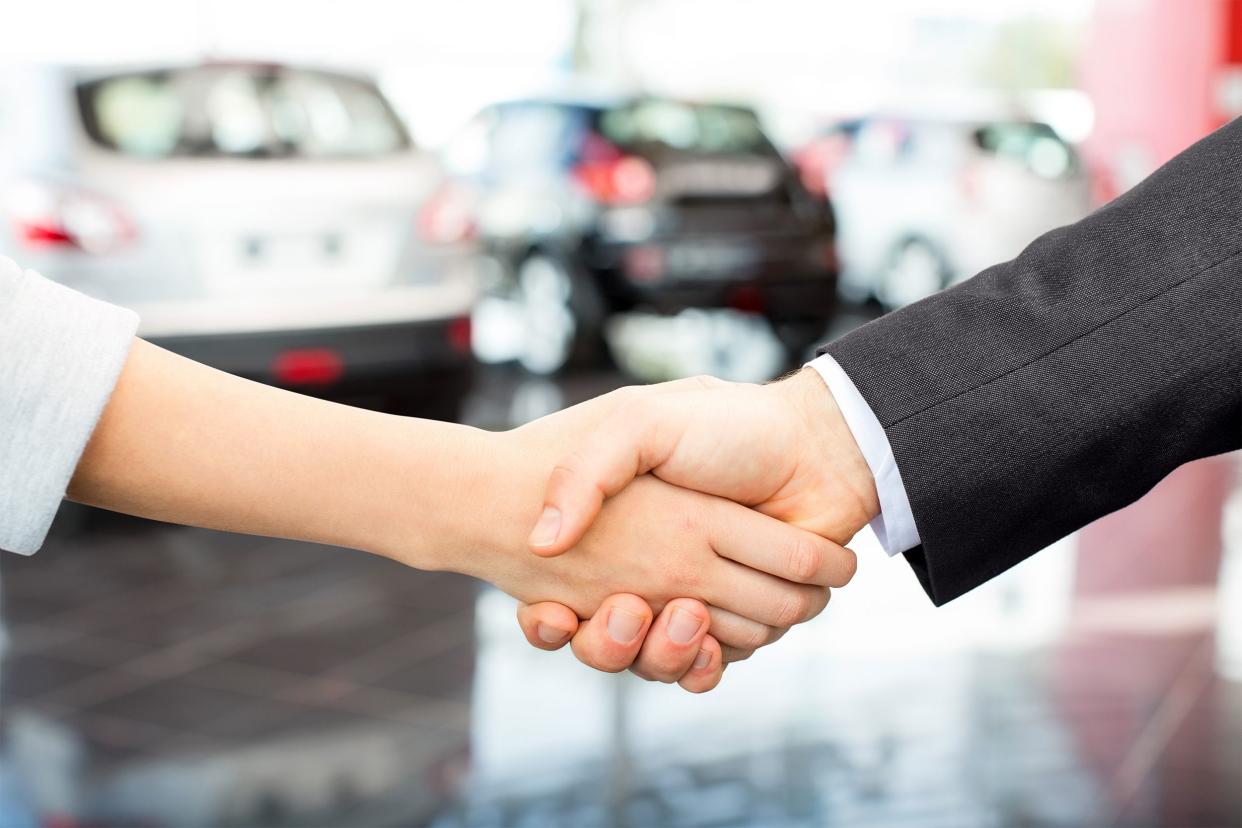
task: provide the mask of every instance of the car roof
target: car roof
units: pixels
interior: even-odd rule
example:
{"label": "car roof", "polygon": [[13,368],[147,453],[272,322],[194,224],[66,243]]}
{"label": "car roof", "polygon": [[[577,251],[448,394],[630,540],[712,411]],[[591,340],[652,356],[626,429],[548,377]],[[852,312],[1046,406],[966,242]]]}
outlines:
{"label": "car roof", "polygon": [[102,64],[94,65],[64,65],[44,67],[47,71],[60,73],[79,83],[96,81],[118,76],[147,73],[187,71],[196,69],[231,68],[270,72],[293,71],[327,74],[373,84],[375,80],[372,74],[354,67],[333,66],[308,63],[290,63],[275,61],[236,59],[209,60]]}
{"label": "car roof", "polygon": [[649,94],[611,95],[571,95],[552,94],[541,96],[533,96],[510,99],[492,104],[490,108],[500,109],[527,106],[549,106],[603,111],[650,101],[668,102],[691,107],[711,107],[735,110],[754,114],[755,110],[748,105],[725,101],[693,100]]}

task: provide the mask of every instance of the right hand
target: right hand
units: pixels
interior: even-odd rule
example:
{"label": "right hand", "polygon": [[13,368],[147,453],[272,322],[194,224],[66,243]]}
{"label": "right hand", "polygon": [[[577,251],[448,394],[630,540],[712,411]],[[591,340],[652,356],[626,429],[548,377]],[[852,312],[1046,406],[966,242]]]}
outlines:
{"label": "right hand", "polygon": [[730,499],[843,544],[879,513],[878,497],[871,472],[830,391],[815,370],[805,369],[784,380],[766,385],[727,382],[706,376],[616,392],[610,413],[588,434],[580,435],[558,461],[547,482],[544,504],[530,538],[531,551],[543,557],[561,554],[578,542],[607,498],[623,490],[636,477],[648,473],[682,487]]}

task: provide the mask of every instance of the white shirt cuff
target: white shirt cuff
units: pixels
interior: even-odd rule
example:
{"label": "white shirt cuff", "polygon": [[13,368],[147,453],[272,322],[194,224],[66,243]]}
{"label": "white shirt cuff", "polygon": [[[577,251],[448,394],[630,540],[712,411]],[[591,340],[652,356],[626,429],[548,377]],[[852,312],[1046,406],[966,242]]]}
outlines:
{"label": "white shirt cuff", "polygon": [[808,363],[823,379],[835,400],[874,477],[881,512],[870,524],[882,547],[890,557],[920,545],[920,539],[906,491],[888,439],[877,417],[840,365],[829,355],[825,354]]}

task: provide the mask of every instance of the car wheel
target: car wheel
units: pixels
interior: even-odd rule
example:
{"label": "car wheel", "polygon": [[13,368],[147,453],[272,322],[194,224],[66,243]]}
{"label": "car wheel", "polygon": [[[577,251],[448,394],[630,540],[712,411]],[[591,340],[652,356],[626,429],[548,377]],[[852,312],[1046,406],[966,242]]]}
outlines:
{"label": "car wheel", "polygon": [[594,340],[598,338],[598,303],[589,301],[594,295],[583,277],[576,277],[561,260],[544,253],[533,253],[521,261],[516,270],[516,300],[520,309],[523,329],[521,346],[517,357],[520,364],[533,374],[553,375],[572,363],[583,363],[594,354]]}
{"label": "car wheel", "polygon": [[944,257],[931,243],[915,239],[904,242],[895,249],[877,285],[876,297],[886,309],[895,309],[919,301],[938,292],[948,285],[949,269]]}

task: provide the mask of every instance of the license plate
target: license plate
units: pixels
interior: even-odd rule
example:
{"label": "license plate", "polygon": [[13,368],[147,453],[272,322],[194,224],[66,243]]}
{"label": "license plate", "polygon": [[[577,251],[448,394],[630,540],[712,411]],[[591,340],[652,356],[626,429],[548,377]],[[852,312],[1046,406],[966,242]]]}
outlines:
{"label": "license plate", "polygon": [[351,228],[348,232],[328,230],[310,233],[248,233],[244,231],[214,238],[203,246],[205,271],[211,291],[218,295],[284,292],[292,293],[349,290],[382,284],[391,278],[396,263],[397,251],[389,233],[363,228]]}
{"label": "license plate", "polygon": [[342,238],[336,233],[302,237],[259,237],[243,238],[239,245],[239,266],[243,267],[284,269],[289,268],[314,268],[323,267],[342,260],[344,255]]}
{"label": "license plate", "polygon": [[759,259],[758,253],[753,247],[734,243],[683,243],[667,248],[665,255],[665,267],[668,274],[686,277],[707,277],[746,269],[755,265]]}

